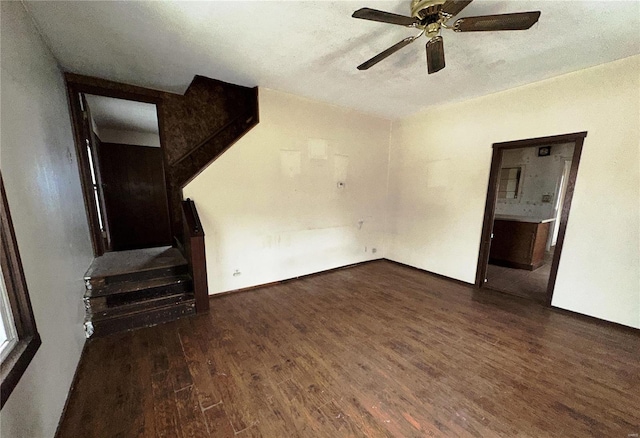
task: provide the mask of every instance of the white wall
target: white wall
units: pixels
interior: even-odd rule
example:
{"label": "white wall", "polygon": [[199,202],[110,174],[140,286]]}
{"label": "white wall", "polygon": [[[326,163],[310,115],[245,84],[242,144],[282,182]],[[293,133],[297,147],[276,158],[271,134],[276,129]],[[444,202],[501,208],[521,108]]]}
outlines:
{"label": "white wall", "polygon": [[[380,257],[384,254],[385,202],[390,121],[266,89],[260,89],[260,123],[229,150],[192,181],[184,190],[184,195],[195,200],[206,234],[207,262],[210,293],[216,293],[285,279]],[[344,182],[344,188],[337,188],[338,182]],[[233,275],[237,269],[241,275]]]}
{"label": "white wall", "polygon": [[[538,147],[532,147],[504,150],[501,168],[521,167],[519,194],[516,199],[498,199],[494,213],[504,215],[523,216],[533,218],[545,219],[554,218],[556,212],[555,208],[563,173],[565,160],[571,161],[574,148],[574,143],[561,145],[552,145],[550,156],[538,156]],[[550,202],[542,202],[543,195],[549,195]]]}
{"label": "white wall", "polygon": [[160,147],[160,142],[159,135],[156,133],[125,130],[106,128],[102,127],[96,133],[102,143],[114,143],[132,145],[156,147]]}
{"label": "white wall", "polygon": [[456,104],[438,107],[393,124],[390,157],[388,258],[467,282],[474,282],[492,150],[491,143],[583,131],[589,131],[585,142],[552,305],[634,327],[640,327],[640,84],[640,55],[515,89]]}
{"label": "white wall", "polygon": [[53,437],[84,342],[82,323],[84,314],[82,305],[83,285],[82,276],[93,259],[75,155],[63,77],[53,57],[45,47],[20,2],[1,3],[1,105],[0,162],[37,326],[42,338],[42,345],[1,411],[2,437]]}

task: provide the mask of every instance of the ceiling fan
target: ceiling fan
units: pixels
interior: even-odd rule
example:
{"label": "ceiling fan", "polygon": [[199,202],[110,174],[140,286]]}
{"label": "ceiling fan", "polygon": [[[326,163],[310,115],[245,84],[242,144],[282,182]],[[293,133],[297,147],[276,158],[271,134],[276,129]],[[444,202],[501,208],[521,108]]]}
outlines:
{"label": "ceiling fan", "polygon": [[352,17],[362,19],[404,26],[421,30],[418,35],[405,38],[357,67],[360,70],[366,70],[424,35],[429,39],[426,45],[427,62],[428,74],[436,73],[445,67],[443,40],[440,34],[440,29],[450,29],[457,32],[497,31],[506,30],[526,30],[538,21],[541,11],[514,13],[460,18],[451,25],[446,23],[460,13],[473,0],[411,0],[411,16],[405,16],[364,7],[354,12]]}

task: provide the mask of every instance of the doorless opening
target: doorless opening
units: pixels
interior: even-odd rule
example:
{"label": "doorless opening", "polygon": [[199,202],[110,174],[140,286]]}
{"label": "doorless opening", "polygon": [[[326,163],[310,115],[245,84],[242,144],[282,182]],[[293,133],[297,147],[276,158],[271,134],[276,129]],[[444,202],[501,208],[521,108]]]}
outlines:
{"label": "doorless opening", "polygon": [[158,123],[158,106],[161,102],[148,96],[126,95],[120,96],[96,87],[68,82],[69,94],[78,155],[78,162],[95,256],[108,252],[171,245],[172,237],[162,147]]}
{"label": "doorless opening", "polygon": [[493,153],[476,278],[476,286],[526,297],[550,306],[565,234],[583,143],[587,132],[498,143],[493,144]]}

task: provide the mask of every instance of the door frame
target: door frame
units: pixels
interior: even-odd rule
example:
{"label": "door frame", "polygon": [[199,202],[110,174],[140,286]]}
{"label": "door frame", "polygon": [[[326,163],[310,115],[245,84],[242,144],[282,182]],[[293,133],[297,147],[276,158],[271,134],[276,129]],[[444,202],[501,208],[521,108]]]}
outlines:
{"label": "door frame", "polygon": [[574,143],[574,148],[568,182],[563,203],[561,207],[562,211],[555,251],[553,256],[545,302],[546,306],[551,306],[552,299],[556,281],[557,273],[568,221],[582,149],[587,131],[574,133],[495,143],[492,146],[493,150],[485,208],[475,283],[476,288],[483,288],[488,265],[493,225],[497,200],[497,192],[503,153],[505,150],[532,147],[546,146],[555,144]]}
{"label": "door frame", "polygon": [[102,255],[108,250],[107,245],[100,229],[98,217],[98,210],[93,192],[90,168],[83,131],[83,112],[79,95],[84,94],[89,94],[147,103],[155,104],[159,130],[160,146],[163,153],[163,171],[167,196],[167,214],[171,222],[171,212],[169,207],[170,191],[166,175],[167,164],[164,149],[164,143],[162,111],[163,100],[162,92],[131,85],[123,84],[102,79],[88,77],[65,72],[65,79],[78,165],[79,173],[92,245],[95,257]]}

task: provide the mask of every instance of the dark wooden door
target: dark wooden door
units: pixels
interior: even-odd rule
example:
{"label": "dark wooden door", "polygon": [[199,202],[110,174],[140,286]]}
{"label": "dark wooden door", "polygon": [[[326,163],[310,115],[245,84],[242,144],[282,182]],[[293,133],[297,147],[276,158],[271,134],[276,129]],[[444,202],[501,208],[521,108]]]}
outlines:
{"label": "dark wooden door", "polygon": [[99,149],[99,163],[102,179],[105,207],[111,246],[111,250],[116,251],[166,245],[171,244],[171,235],[164,175],[162,153],[161,148],[109,143],[101,143]]}

